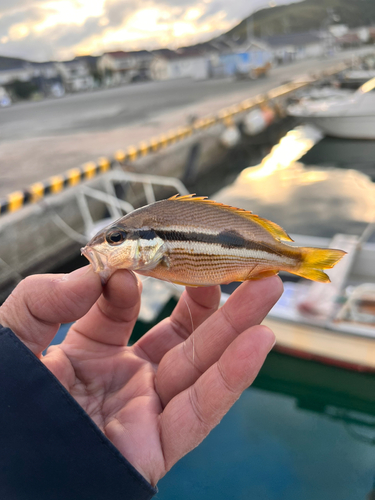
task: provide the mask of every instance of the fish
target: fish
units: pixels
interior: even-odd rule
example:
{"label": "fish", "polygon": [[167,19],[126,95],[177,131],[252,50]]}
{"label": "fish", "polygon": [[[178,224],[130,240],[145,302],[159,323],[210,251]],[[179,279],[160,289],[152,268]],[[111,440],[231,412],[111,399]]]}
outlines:
{"label": "fish", "polygon": [[249,211],[216,202],[208,198],[192,195],[175,195],[170,198],[155,202],[135,210],[112,223],[96,234],[81,251],[91,264],[95,272],[99,274],[104,285],[117,269],[128,269],[140,274],[187,286],[207,286],[265,278],[284,271],[315,281],[329,283],[330,279],[324,270],[332,268],[346,254],[343,250],[291,246],[286,243],[293,241],[280,226]]}

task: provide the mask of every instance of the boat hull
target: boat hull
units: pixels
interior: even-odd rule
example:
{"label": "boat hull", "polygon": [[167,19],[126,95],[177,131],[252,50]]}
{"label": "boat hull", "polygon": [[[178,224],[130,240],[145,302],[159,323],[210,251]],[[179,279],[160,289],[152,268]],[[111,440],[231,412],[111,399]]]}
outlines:
{"label": "boat hull", "polygon": [[375,116],[339,116],[335,117],[321,116],[305,116],[303,118],[304,122],[314,125],[324,132],[328,136],[351,139],[371,140],[375,139]]}

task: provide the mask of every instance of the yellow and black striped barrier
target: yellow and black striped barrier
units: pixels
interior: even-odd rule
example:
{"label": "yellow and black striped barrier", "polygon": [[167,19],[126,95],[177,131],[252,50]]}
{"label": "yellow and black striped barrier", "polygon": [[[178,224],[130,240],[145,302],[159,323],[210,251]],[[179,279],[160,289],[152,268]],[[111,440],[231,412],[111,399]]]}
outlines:
{"label": "yellow and black striped barrier", "polygon": [[31,185],[26,190],[13,192],[4,199],[0,199],[0,215],[7,213],[14,212],[20,209],[25,205],[38,202],[48,195],[58,193],[69,187],[75,186],[81,182],[92,178],[109,170],[112,166],[110,160],[101,157],[96,165],[94,162],[85,163],[82,167],[68,170],[65,174],[53,176],[44,182],[38,182]]}
{"label": "yellow and black striped barrier", "polygon": [[0,200],[0,216],[17,211],[26,205],[38,202],[48,195],[58,193],[68,188],[90,179],[111,169],[117,162],[121,164],[133,161],[159,151],[194,134],[220,123],[226,124],[239,114],[266,103],[285,96],[318,80],[323,76],[331,76],[347,68],[351,63],[340,63],[340,64],[313,77],[310,82],[291,82],[280,86],[264,94],[258,95],[221,110],[217,114],[198,119],[190,125],[173,130],[154,138],[147,142],[143,141],[137,146],[130,146],[125,150],[120,150],[115,153],[114,159],[100,158],[97,163],[89,162],[78,168],[72,169],[61,175],[53,176],[43,182],[36,182],[23,191],[17,191],[10,194],[5,198]]}

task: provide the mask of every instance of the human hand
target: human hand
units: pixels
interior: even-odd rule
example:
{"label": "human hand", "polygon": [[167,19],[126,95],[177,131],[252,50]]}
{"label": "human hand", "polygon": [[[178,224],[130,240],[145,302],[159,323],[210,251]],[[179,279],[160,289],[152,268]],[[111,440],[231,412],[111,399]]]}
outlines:
{"label": "human hand", "polygon": [[[259,324],[282,293],[282,283],[277,277],[242,284],[231,296],[223,307],[217,311],[220,298],[220,287],[187,288],[171,316],[158,324],[132,346],[127,345],[139,312],[140,302],[140,285],[133,273],[125,270],[117,271],[103,289],[99,277],[89,266],[67,275],[41,275],[31,276],[22,281],[0,309],[0,324],[10,328],[52,372],[129,462],[153,485],[183,456],[199,444],[221,419],[245,389],[252,383],[274,342],[274,335],[269,329]],[[46,355],[42,356],[43,351],[50,343],[61,324],[76,321],[61,344],[49,348]]]}

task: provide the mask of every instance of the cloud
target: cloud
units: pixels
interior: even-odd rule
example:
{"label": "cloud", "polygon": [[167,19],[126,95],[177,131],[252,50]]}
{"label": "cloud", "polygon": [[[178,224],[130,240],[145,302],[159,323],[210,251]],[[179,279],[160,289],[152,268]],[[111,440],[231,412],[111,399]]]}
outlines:
{"label": "cloud", "polygon": [[119,49],[154,48],[162,46],[175,47],[208,39],[230,28],[249,14],[251,9],[256,10],[268,4],[268,0],[252,0],[252,6],[242,0],[161,0],[81,0],[41,0],[37,1],[23,0],[0,0],[0,54],[39,60],[68,58],[81,53],[102,53],[108,50]]}
{"label": "cloud", "polygon": [[12,0],[11,2],[8,0],[0,0],[0,16],[2,16],[6,13],[9,12],[13,13],[20,10],[27,10],[31,7],[38,9],[42,5],[49,2],[51,0],[39,0],[31,2],[30,0]]}
{"label": "cloud", "polygon": [[[136,0],[107,0],[104,7],[104,16],[108,19],[110,27],[116,27],[121,26],[128,17],[139,9],[139,2]],[[149,4],[153,4],[153,2],[142,1],[142,6],[149,6]]]}
{"label": "cloud", "polygon": [[9,34],[9,30],[15,25],[24,24],[27,26],[32,25],[43,20],[46,15],[40,11],[40,9],[33,7],[19,10],[0,15],[0,32],[2,36]]}

